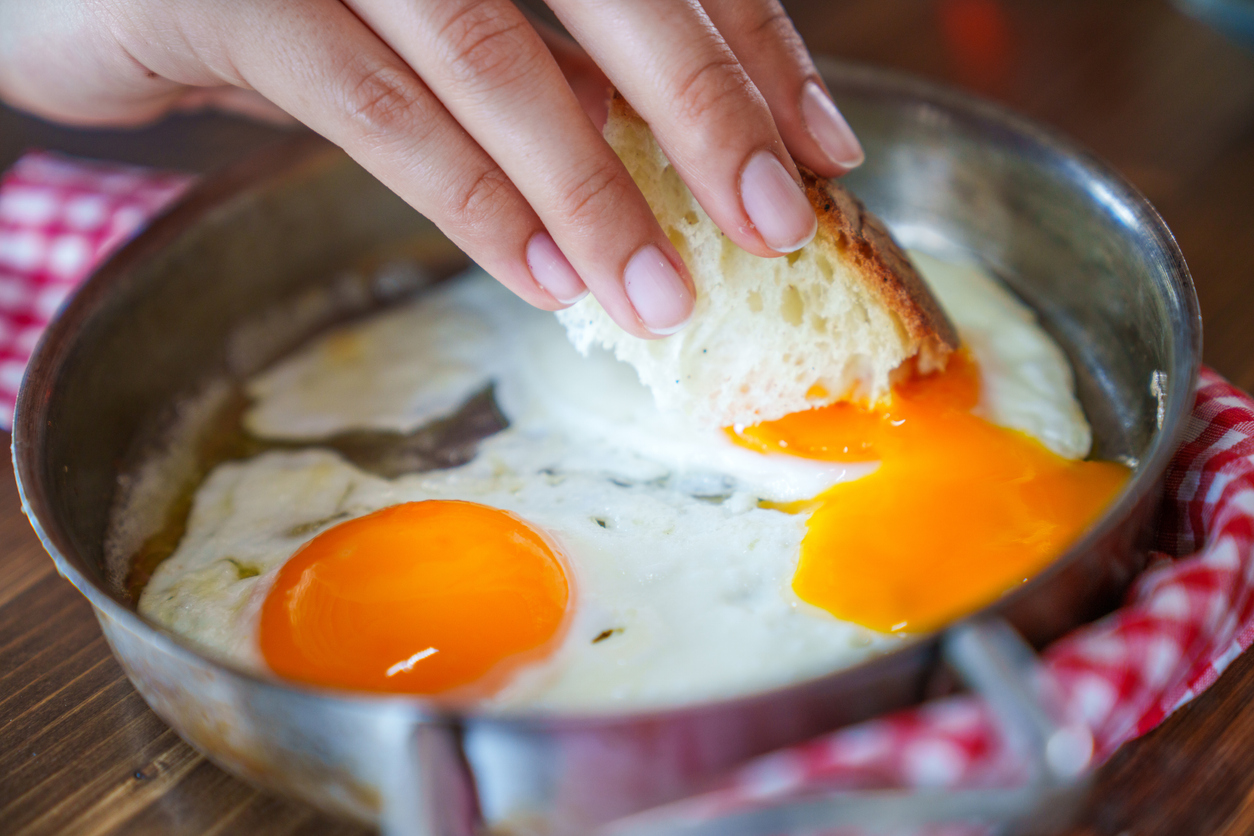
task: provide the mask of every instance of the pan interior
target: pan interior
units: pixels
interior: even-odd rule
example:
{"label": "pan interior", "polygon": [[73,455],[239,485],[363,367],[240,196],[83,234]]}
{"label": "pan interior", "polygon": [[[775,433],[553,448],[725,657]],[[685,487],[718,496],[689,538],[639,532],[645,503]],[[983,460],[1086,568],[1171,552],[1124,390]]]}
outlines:
{"label": "pan interior", "polygon": [[[433,227],[348,161],[323,147],[278,152],[201,205],[186,204],[112,262],[78,295],[41,350],[52,396],[39,415],[47,424],[31,431],[44,450],[42,480],[61,552],[116,601],[131,609],[146,572],[176,544],[194,487],[213,464],[261,449],[239,429],[242,379],[329,325],[399,301],[466,266],[465,258]],[[1086,163],[1013,126],[989,122],[984,112],[943,107],[904,91],[886,96],[855,73],[836,85],[845,111],[871,153],[848,183],[907,245],[939,254],[972,253],[1033,307],[1072,360],[1083,405],[1093,427],[1096,457],[1145,464],[1161,444],[1170,398],[1183,399],[1197,358],[1190,284],[1171,241],[1144,210]],[[338,440],[363,456],[406,449],[414,468],[453,463],[491,422],[490,409],[479,409],[420,439],[361,437]],[[1146,490],[1140,472],[1128,491]],[[129,522],[109,530],[109,517]],[[294,155],[298,164],[276,165]]]}

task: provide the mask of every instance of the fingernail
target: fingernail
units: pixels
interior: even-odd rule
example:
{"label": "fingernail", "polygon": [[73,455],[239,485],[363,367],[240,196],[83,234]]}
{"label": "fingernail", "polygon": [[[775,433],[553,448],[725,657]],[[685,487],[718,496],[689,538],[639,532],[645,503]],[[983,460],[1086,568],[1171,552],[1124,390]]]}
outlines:
{"label": "fingernail", "polygon": [[587,294],[588,290],[574,269],[549,234],[545,230],[534,234],[527,243],[525,258],[534,280],[562,304],[572,304]]}
{"label": "fingernail", "polygon": [[804,87],[801,102],[801,109],[806,128],[816,142],[833,163],[845,169],[855,168],[864,161],[865,155],[858,139],[832,100],[816,81],[808,81]]}
{"label": "fingernail", "polygon": [[741,194],[745,210],[767,245],[778,252],[789,253],[801,248],[812,240],[817,230],[817,218],[804,192],[773,153],[763,150],[755,154],[746,166],[741,177]]}
{"label": "fingernail", "polygon": [[624,271],[625,292],[645,327],[653,333],[662,336],[674,334],[683,328],[691,318],[694,304],[693,296],[682,278],[659,248],[651,244],[643,247],[632,256]]}

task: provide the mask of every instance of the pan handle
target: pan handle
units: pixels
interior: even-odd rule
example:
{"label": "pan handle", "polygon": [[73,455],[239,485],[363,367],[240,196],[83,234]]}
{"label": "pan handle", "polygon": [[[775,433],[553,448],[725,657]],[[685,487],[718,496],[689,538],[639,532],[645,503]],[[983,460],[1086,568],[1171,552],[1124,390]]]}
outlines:
{"label": "pan handle", "polygon": [[[592,836],[766,836],[819,832],[837,827],[854,827],[873,832],[949,822],[967,822],[999,826],[999,833],[1049,833],[1066,823],[1088,788],[1087,772],[1093,755],[1093,740],[1087,728],[1058,721],[1050,680],[1043,675],[1033,650],[1004,620],[992,619],[964,623],[950,629],[943,638],[943,657],[967,686],[987,703],[1006,742],[1026,767],[1026,781],[1014,787],[959,790],[890,790],[839,791],[767,798],[730,808],[721,793],[702,794],[625,817],[599,827]],[[383,836],[475,836],[482,831],[474,778],[462,750],[462,733],[455,721],[428,718],[397,727],[394,740],[406,741],[388,774],[381,825]]]}
{"label": "pan handle", "polygon": [[380,820],[381,836],[476,836],[480,831],[481,818],[473,775],[463,753],[461,727],[452,720],[422,718],[415,724],[410,717],[399,717],[393,739],[402,743],[388,767],[384,788],[383,808]]}
{"label": "pan handle", "polygon": [[1059,722],[1051,708],[1056,699],[1031,647],[1003,620],[993,619],[961,624],[949,630],[943,640],[943,656],[961,679],[988,704],[1007,742],[1027,767],[1027,780],[1018,786],[997,789],[845,791],[787,796],[729,810],[726,799],[717,793],[689,798],[613,821],[597,830],[595,836],[772,836],[820,832],[837,827],[853,827],[873,832],[959,821],[999,826],[999,833],[1050,833],[1067,822],[1088,788],[1087,772],[1093,755],[1093,740],[1087,728]]}

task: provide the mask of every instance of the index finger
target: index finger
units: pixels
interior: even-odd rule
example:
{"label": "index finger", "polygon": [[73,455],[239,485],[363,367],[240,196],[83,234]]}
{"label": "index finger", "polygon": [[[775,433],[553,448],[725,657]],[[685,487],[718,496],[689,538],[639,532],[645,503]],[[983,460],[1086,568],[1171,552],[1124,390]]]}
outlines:
{"label": "index finger", "polygon": [[623,329],[642,337],[664,335],[679,330],[692,313],[693,292],[682,261],[626,169],[585,114],[549,50],[518,8],[509,0],[348,0],[350,7],[420,75],[456,119],[518,187],[590,291]]}
{"label": "index finger", "polygon": [[549,0],[550,6],[648,124],[672,165],[711,219],[741,248],[765,258],[791,252],[811,241],[817,229],[817,218],[800,184],[800,178],[763,97],[699,3],[694,0],[632,0],[628,2],[588,2],[584,0]]}

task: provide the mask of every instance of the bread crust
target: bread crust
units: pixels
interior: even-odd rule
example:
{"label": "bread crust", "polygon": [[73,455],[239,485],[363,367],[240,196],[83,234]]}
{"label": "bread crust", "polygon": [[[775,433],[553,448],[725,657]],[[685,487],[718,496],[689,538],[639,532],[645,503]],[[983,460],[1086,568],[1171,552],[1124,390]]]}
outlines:
{"label": "bread crust", "polygon": [[[914,365],[922,373],[943,369],[950,353],[958,348],[960,343],[956,329],[903,250],[880,219],[868,210],[858,198],[836,180],[826,180],[797,162],[806,194],[818,216],[819,230],[813,245],[834,247],[837,260],[854,266],[864,285],[884,307],[898,318],[911,342],[918,346]],[[609,104],[612,117],[645,123],[618,90],[612,90]]]}
{"label": "bread crust", "polygon": [[807,196],[817,213],[820,230],[818,237],[827,240],[836,250],[839,259],[854,266],[865,285],[901,322],[910,338],[919,344],[918,367],[924,373],[944,367],[948,355],[960,345],[956,329],[906,255],[879,218],[869,211],[861,201],[837,181],[822,178],[798,163]]}

